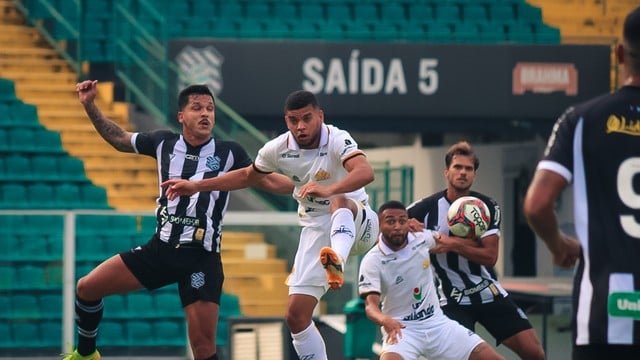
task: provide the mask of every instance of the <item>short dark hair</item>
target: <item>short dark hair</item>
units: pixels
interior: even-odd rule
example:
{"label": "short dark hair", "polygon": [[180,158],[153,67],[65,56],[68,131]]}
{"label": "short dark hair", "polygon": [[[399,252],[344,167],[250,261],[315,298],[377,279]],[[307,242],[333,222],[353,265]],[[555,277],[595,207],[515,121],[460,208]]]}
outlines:
{"label": "short dark hair", "polygon": [[626,16],[623,27],[623,44],[626,54],[625,59],[625,63],[629,66],[629,70],[636,75],[640,75],[640,7],[637,7]]}
{"label": "short dark hair", "polygon": [[311,105],[315,108],[319,108],[319,103],[315,95],[309,91],[303,90],[299,90],[293,92],[288,95],[285,101],[284,107],[284,111],[295,110],[300,109],[306,106]]}
{"label": "short dark hair", "polygon": [[449,148],[445,156],[445,163],[447,170],[450,166],[453,158],[453,156],[457,155],[468,156],[472,157],[474,165],[474,170],[477,170],[479,167],[479,158],[478,158],[469,142],[465,141],[460,141]]}
{"label": "short dark hair", "polygon": [[215,98],[213,94],[207,85],[201,84],[195,84],[187,87],[180,91],[178,98],[178,107],[181,112],[189,102],[189,96],[194,95],[210,95],[215,105]]}
{"label": "short dark hair", "polygon": [[402,202],[395,200],[390,200],[390,201],[383,203],[378,209],[378,214],[381,214],[384,210],[391,209],[397,209],[406,210],[406,208]]}

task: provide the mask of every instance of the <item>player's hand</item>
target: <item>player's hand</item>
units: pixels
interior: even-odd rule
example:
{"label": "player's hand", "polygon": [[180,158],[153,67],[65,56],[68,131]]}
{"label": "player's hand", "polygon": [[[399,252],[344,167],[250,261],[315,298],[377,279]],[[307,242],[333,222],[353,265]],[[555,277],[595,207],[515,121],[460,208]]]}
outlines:
{"label": "player's hand", "polygon": [[569,236],[565,234],[561,234],[559,241],[556,242],[555,245],[551,250],[553,257],[553,262],[557,265],[564,268],[570,268],[574,267],[576,263],[580,256],[581,250],[580,244],[578,240],[573,237]]}
{"label": "player's hand", "polygon": [[296,196],[301,199],[308,198],[306,197],[311,196],[321,198],[328,198],[333,195],[329,189],[325,187],[314,181],[311,181],[301,186]]}
{"label": "player's hand", "polygon": [[409,230],[412,232],[420,232],[424,230],[424,224],[416,219],[415,218],[411,218],[408,220]]}
{"label": "player's hand", "polygon": [[405,325],[394,319],[390,317],[386,317],[382,323],[382,324],[387,334],[386,343],[391,345],[398,343],[399,339],[402,338],[402,334],[401,329],[405,328]]}
{"label": "player's hand", "polygon": [[165,190],[165,194],[169,200],[173,200],[180,196],[190,196],[196,192],[197,192],[195,183],[188,180],[182,179],[174,179],[172,180],[168,180],[164,182],[160,185]]}
{"label": "player's hand", "polygon": [[93,102],[97,94],[97,86],[98,80],[87,80],[76,84],[76,91],[78,95],[80,103],[84,105]]}

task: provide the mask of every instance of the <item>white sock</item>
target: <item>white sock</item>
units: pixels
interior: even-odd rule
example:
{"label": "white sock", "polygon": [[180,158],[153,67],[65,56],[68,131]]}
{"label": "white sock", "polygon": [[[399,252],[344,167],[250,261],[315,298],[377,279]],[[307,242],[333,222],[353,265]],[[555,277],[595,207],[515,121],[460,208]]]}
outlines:
{"label": "white sock", "polygon": [[327,360],[326,350],[324,341],[319,331],[315,326],[313,320],[310,325],[304,330],[296,334],[291,334],[293,339],[292,343],[300,359]]}
{"label": "white sock", "polygon": [[349,208],[340,208],[333,213],[331,219],[331,232],[330,237],[331,243],[331,247],[338,255],[343,262],[346,262],[352,247],[355,241],[355,226],[353,214]]}

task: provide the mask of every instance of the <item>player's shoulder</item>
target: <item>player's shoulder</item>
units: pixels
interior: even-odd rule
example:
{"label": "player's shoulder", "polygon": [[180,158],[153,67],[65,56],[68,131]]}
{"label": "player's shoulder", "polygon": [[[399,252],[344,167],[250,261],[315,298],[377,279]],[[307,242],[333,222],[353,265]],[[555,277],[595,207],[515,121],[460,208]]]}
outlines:
{"label": "player's shoulder", "polygon": [[364,263],[379,262],[384,255],[380,250],[378,243],[371,248],[371,249],[366,252],[362,259],[363,264]]}
{"label": "player's shoulder", "polygon": [[425,213],[430,211],[433,207],[437,205],[438,201],[444,196],[444,191],[440,191],[431,195],[415,201],[407,206],[407,210],[411,213],[418,213],[422,212]]}
{"label": "player's shoulder", "polygon": [[485,194],[481,193],[477,191],[471,191],[469,195],[477,198],[481,200],[487,204],[488,205],[497,205],[497,201],[491,197]]}

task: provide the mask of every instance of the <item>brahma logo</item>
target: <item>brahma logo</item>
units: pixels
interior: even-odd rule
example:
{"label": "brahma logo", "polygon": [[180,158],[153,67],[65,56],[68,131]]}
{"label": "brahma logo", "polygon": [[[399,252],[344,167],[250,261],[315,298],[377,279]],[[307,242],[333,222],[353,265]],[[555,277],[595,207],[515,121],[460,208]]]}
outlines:
{"label": "brahma logo", "polygon": [[223,80],[221,68],[225,58],[212,46],[208,46],[204,48],[195,48],[191,46],[185,46],[176,57],[176,62],[179,69],[178,74],[177,88],[182,89],[192,84],[207,84],[217,97],[222,93],[223,87]]}
{"label": "brahma logo", "polygon": [[327,171],[323,169],[321,169],[317,171],[314,177],[316,181],[326,180],[330,178],[331,176],[331,174]]}
{"label": "brahma logo", "polygon": [[523,95],[527,90],[537,94],[541,94],[551,93],[557,91],[563,91],[569,96],[576,96],[578,92],[578,72],[574,64],[570,63],[517,63],[513,70],[512,89],[514,95]]}

